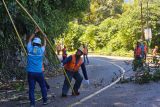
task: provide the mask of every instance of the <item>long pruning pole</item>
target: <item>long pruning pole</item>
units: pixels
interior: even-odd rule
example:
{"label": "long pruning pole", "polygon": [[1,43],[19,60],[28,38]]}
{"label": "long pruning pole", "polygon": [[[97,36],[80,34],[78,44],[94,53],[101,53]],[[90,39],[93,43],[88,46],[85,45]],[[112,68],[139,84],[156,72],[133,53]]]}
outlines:
{"label": "long pruning pole", "polygon": [[19,34],[14,23],[9,11],[4,0],[2,0],[8,15],[11,21],[14,28],[19,41],[26,56],[27,56],[27,53],[21,39]]}
{"label": "long pruning pole", "polygon": [[[23,10],[24,10],[34,23],[39,29],[42,33],[44,36],[45,34],[38,24],[37,23],[29,13],[24,7],[25,6],[21,6],[23,5],[17,0],[16,1]],[[69,83],[73,93],[75,94],[75,92],[71,84],[71,81],[69,79],[67,74],[63,68],[63,70],[64,74],[67,79],[67,80]],[[46,35],[46,39],[49,44],[49,45],[54,53],[55,53],[54,50],[54,49],[51,44],[51,43],[47,37]],[[58,58],[56,54],[57,60]],[[60,62],[59,59],[58,61]]]}

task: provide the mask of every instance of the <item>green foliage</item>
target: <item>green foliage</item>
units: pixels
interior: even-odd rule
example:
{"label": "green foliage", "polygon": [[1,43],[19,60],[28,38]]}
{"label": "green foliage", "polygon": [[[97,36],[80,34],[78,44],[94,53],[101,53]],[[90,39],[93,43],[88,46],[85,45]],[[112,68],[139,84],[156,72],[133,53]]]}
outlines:
{"label": "green foliage", "polygon": [[160,69],[157,69],[152,76],[152,80],[155,81],[159,81],[160,79]]}
{"label": "green foliage", "polygon": [[77,49],[81,44],[79,40],[79,39],[82,35],[84,31],[84,27],[83,26],[79,26],[78,23],[76,23],[70,22],[69,25],[69,27],[66,33],[63,35],[65,35],[64,39],[65,38],[64,44],[65,42],[65,44],[68,48],[68,50],[70,50]]}
{"label": "green foliage", "polygon": [[[101,0],[103,1],[95,0],[91,0],[90,4],[90,8],[85,16],[81,18],[77,19],[76,26],[80,26],[84,28],[83,33],[82,32],[79,38],[78,36],[77,44],[84,43],[88,44],[90,49],[95,50],[102,50],[108,53],[109,54],[113,53],[115,56],[116,52],[117,54],[121,53],[122,54],[126,52],[130,52],[134,49],[136,41],[141,38],[142,33],[141,30],[141,23],[142,25],[143,23],[143,28],[147,28],[147,19],[150,27],[152,28],[153,38],[151,43],[151,47],[153,47],[156,45],[160,45],[159,31],[160,25],[158,17],[160,17],[160,14],[158,10],[160,5],[160,3],[158,2],[154,3],[152,0],[152,4],[149,4],[149,9],[148,7],[149,14],[149,18],[147,15],[147,9],[146,2],[143,3],[143,14],[142,12],[143,18],[142,23],[141,22],[141,14],[140,7],[138,3],[138,1],[135,1],[133,5],[129,4],[124,4],[123,1],[119,0]],[[75,36],[76,33],[73,34],[69,36],[68,37],[67,35],[65,39],[75,39],[72,41],[76,41],[75,37],[72,37],[73,35]],[[74,46],[78,46],[71,42]],[[118,8],[120,10],[118,10],[114,8]],[[68,44],[68,48],[71,48]],[[72,29],[71,27],[70,29],[66,29],[68,30]],[[68,33],[63,34],[68,35]],[[66,31],[69,32],[71,31]]]}
{"label": "green foliage", "polygon": [[[60,35],[63,34],[66,29],[68,29],[68,25],[69,21],[74,19],[76,17],[82,17],[85,12],[86,9],[87,11],[88,4],[88,0],[23,0],[19,1],[28,11],[42,29],[47,35],[50,41],[56,38]],[[17,51],[22,52],[24,52],[23,51],[19,42],[16,35],[11,22],[6,11],[2,2],[1,0],[0,3],[0,14],[1,12],[0,19],[0,48],[2,51],[0,55],[0,62],[3,64],[0,64],[0,74],[3,74],[3,78],[0,79],[0,81],[4,80],[4,82],[9,81],[7,80],[12,80],[13,77],[16,77],[18,80],[17,75],[19,78],[19,74],[23,74],[25,69],[25,67],[21,68],[19,68],[17,63],[15,63],[16,59],[16,53]],[[21,37],[23,43],[24,43],[25,46],[27,42],[29,37],[34,31],[35,26],[31,19],[29,17],[20,7],[16,2],[15,0],[5,0],[5,1],[10,12],[14,22]],[[50,48],[49,50],[47,45],[47,54],[49,55],[48,59],[53,62],[53,63],[54,68],[57,64],[55,53],[54,54]],[[19,72],[14,73],[10,73],[13,72],[13,68],[17,70]],[[75,38],[74,44],[78,39],[75,35],[76,40]],[[81,31],[79,34],[76,35],[81,35]],[[79,29],[76,30],[79,31]]]}
{"label": "green foliage", "polygon": [[13,88],[14,89],[17,91],[24,91],[25,89],[25,84],[22,82],[18,82],[14,83],[11,85]]}
{"label": "green foliage", "polygon": [[[88,25],[90,26],[87,26],[84,33],[80,38],[81,39],[79,39],[82,44],[89,44],[87,45],[91,48],[90,49],[94,50],[96,48],[97,44],[95,38],[96,40],[96,28],[97,30],[96,26],[92,25]],[[87,39],[86,40],[86,38],[87,38]]]}
{"label": "green foliage", "polygon": [[121,14],[123,10],[122,11],[122,6],[123,0],[91,0],[90,5],[89,13],[86,15],[84,19],[85,23],[100,24],[101,22],[102,21],[107,18],[110,17],[117,17],[118,14]]}
{"label": "green foliage", "polygon": [[150,75],[148,71],[146,71],[140,74],[139,72],[140,76],[139,74],[135,79],[135,82],[140,84],[149,83],[152,77],[151,73]]}

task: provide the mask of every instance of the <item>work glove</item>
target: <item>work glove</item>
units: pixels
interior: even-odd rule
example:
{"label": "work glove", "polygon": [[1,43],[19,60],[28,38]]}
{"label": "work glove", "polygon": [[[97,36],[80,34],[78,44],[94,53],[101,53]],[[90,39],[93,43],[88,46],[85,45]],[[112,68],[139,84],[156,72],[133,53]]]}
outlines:
{"label": "work glove", "polygon": [[85,80],[85,84],[89,85],[90,81],[89,83],[89,80]]}

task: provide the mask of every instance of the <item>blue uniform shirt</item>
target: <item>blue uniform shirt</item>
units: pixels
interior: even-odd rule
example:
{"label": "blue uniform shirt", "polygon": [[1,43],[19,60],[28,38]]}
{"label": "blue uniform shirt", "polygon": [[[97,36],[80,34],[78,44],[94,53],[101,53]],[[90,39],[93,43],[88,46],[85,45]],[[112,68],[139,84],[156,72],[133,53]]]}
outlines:
{"label": "blue uniform shirt", "polygon": [[27,59],[27,68],[26,66],[27,72],[35,72],[39,73],[42,72],[42,68],[43,58],[45,49],[44,45],[43,47],[33,46],[31,43],[30,41],[27,45],[28,56]]}

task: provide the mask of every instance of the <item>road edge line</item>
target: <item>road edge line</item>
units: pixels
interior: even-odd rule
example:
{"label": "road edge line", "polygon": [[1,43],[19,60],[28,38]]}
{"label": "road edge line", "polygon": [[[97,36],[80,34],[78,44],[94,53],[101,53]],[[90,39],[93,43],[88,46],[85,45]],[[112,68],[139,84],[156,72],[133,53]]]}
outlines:
{"label": "road edge line", "polygon": [[[80,104],[89,99],[102,92],[110,87],[114,85],[118,82],[119,82],[122,77],[123,77],[125,72],[124,68],[123,68],[120,66],[111,62],[105,61],[106,62],[110,63],[114,65],[119,68],[121,68],[119,69],[123,72],[121,76],[115,81],[101,89],[86,97],[85,97],[79,101],[70,105],[69,107],[73,107]],[[97,59],[95,60],[99,60],[103,61],[105,60]]]}

